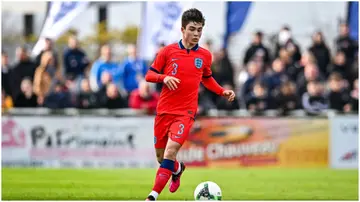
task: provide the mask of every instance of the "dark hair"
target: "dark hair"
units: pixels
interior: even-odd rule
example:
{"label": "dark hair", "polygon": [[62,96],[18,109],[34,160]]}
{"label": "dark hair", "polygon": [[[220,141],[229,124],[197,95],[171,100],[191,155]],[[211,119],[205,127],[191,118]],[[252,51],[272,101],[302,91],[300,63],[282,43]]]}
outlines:
{"label": "dark hair", "polygon": [[261,79],[257,79],[254,84],[253,87],[254,88],[256,86],[258,86],[266,90],[267,90],[267,86],[265,82],[266,81],[264,81]]}
{"label": "dark hair", "polygon": [[199,10],[195,8],[191,8],[191,9],[185,11],[182,16],[182,27],[185,28],[191,22],[201,23],[204,27],[205,23],[205,19],[203,15]]}
{"label": "dark hair", "polygon": [[285,24],[282,28],[282,30],[291,31],[291,29],[289,25]]}
{"label": "dark hair", "polygon": [[332,72],[334,73],[331,73],[328,79],[328,81],[340,81],[344,78],[343,77],[340,73],[336,72]]}
{"label": "dark hair", "polygon": [[263,36],[263,32],[261,31],[256,31],[255,34],[256,36],[262,38]]}

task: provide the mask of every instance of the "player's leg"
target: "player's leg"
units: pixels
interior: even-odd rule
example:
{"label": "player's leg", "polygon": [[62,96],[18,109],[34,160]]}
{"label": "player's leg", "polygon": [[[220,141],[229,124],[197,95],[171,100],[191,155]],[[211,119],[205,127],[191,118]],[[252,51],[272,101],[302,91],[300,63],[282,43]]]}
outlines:
{"label": "player's leg", "polygon": [[[176,173],[180,167],[181,168],[183,167],[176,161],[176,157],[178,152],[186,138],[189,130],[187,126],[189,125],[188,121],[183,122],[182,120],[177,120],[178,116],[168,116],[172,122],[168,134],[169,138],[166,145],[164,154],[164,158],[158,170],[156,175],[155,184],[147,200],[156,200],[159,195],[162,191],[166,185],[168,181],[172,176],[174,172]],[[175,192],[180,184],[178,179],[178,185],[175,184]],[[179,170],[182,171],[184,170]]]}
{"label": "player's leg", "polygon": [[[178,148],[176,152],[176,155],[187,138],[190,132],[190,130],[194,122],[194,119],[189,117],[184,116],[177,118],[177,121],[172,124],[170,128],[171,134],[169,137],[168,145],[174,145],[173,148]],[[170,181],[169,191],[173,193],[177,191],[177,190],[180,186],[180,178],[185,169],[185,165],[183,162],[179,163],[180,162],[175,161],[175,166],[178,166],[178,168],[175,168],[175,172],[173,173],[171,183]],[[165,151],[165,157],[163,158],[167,158],[167,151]],[[173,146],[168,146],[165,148],[170,148]]]}
{"label": "player's leg", "polygon": [[[162,167],[163,163],[164,153],[168,139],[167,131],[169,130],[170,125],[172,121],[171,117],[167,115],[163,115],[161,116],[157,116],[155,119],[154,134],[155,132],[154,142],[157,160],[160,164],[160,168],[158,170],[156,174],[155,180],[155,184],[152,190],[146,200],[150,201],[155,200],[156,200],[159,194],[160,194],[162,190],[163,189],[159,190],[157,184],[162,183],[163,174],[163,170]],[[166,182],[168,181],[167,179]]]}

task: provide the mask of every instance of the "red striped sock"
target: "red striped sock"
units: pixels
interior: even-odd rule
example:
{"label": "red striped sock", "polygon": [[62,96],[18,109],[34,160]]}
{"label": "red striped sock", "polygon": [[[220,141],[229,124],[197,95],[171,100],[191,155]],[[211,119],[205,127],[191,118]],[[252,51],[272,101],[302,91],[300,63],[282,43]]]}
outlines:
{"label": "red striped sock", "polygon": [[176,160],[175,159],[174,165],[174,169],[173,174],[177,174],[181,171],[178,171],[179,167],[180,167],[180,163]]}
{"label": "red striped sock", "polygon": [[172,174],[172,171],[168,170],[169,169],[161,168],[161,166],[158,170],[156,175],[155,184],[152,190],[158,192],[156,193],[160,194],[166,185]]}

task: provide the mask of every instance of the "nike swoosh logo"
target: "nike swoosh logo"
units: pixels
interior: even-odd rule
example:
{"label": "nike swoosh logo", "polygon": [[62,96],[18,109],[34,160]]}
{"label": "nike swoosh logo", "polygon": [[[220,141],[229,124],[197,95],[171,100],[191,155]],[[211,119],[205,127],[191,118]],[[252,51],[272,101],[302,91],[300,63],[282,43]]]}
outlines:
{"label": "nike swoosh logo", "polygon": [[173,136],[176,138],[181,138],[181,136]]}

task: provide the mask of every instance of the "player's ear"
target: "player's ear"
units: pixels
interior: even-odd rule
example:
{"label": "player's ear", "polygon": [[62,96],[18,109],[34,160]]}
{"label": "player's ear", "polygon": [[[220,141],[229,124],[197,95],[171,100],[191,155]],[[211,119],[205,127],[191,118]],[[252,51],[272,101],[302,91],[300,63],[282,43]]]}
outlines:
{"label": "player's ear", "polygon": [[185,28],[183,27],[181,27],[181,31],[184,35],[185,32]]}

